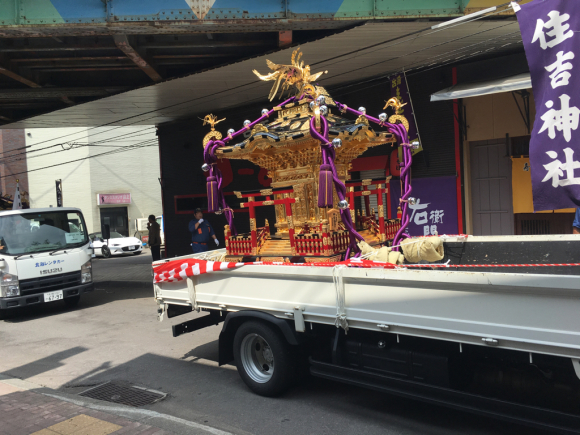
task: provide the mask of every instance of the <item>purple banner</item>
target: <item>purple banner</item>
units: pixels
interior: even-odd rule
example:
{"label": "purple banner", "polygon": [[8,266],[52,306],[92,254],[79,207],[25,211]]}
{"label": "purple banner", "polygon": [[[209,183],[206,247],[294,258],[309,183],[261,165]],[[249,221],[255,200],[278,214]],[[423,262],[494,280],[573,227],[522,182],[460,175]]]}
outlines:
{"label": "purple banner", "polygon": [[579,128],[580,111],[580,0],[535,0],[520,6],[516,13],[530,70],[536,109],[536,117],[530,143],[530,160],[532,180],[534,211],[561,209],[580,206],[580,132]]}
{"label": "purple banner", "polygon": [[[409,124],[408,135],[409,143],[415,140],[419,139],[418,131],[413,113],[410,94],[409,94],[406,77],[404,73],[402,73],[389,77],[391,89],[391,98],[397,98],[404,106],[391,116],[402,115],[408,120]],[[390,120],[388,121],[395,124],[396,119]]]}
{"label": "purple banner", "polygon": [[[449,177],[423,178],[413,179],[413,189],[412,196],[416,198],[416,205],[409,205],[410,220],[409,227],[409,234],[413,236],[453,234],[458,234],[456,187],[456,179],[453,175]],[[395,218],[400,196],[400,182],[391,180],[390,184],[391,192],[391,206],[392,216]]]}

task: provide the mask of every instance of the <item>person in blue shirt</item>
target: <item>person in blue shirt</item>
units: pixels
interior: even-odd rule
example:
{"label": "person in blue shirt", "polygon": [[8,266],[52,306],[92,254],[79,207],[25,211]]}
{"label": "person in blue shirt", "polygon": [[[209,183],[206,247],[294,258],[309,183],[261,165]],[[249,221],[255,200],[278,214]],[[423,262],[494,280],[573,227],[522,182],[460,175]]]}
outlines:
{"label": "person in blue shirt", "polygon": [[207,251],[210,240],[212,238],[217,246],[219,246],[219,242],[215,234],[213,229],[209,223],[203,219],[202,209],[198,208],[195,211],[195,218],[190,221],[189,226],[189,230],[192,235],[192,249],[194,253],[199,253]]}
{"label": "person in blue shirt", "polygon": [[579,206],[576,210],[575,217],[573,224],[573,234],[580,234],[580,208]]}

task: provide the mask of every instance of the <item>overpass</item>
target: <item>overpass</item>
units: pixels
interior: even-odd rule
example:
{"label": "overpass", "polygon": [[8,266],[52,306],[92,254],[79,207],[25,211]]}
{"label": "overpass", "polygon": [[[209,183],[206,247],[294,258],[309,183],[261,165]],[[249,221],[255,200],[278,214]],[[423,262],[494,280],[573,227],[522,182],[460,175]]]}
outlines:
{"label": "overpass", "polygon": [[[447,20],[500,4],[500,0],[320,0],[245,1],[215,0],[0,0],[0,126],[9,124],[38,115],[75,106],[104,97],[246,60],[287,47],[318,40],[369,23],[406,23],[410,29],[432,25],[426,22]],[[494,17],[512,19],[510,10],[503,10]],[[376,34],[377,42],[385,41],[381,34]],[[402,29],[397,35],[391,34],[395,38],[405,34]]]}

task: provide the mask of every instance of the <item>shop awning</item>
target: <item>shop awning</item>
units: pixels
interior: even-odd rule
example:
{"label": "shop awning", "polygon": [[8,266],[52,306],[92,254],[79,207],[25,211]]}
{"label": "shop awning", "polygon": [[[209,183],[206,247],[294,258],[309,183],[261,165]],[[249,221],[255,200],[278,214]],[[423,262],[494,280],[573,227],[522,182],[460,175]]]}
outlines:
{"label": "shop awning", "polygon": [[532,87],[530,73],[524,73],[518,75],[500,79],[483,82],[461,84],[450,87],[437,92],[431,95],[431,101],[439,101],[473,97],[498,93],[527,89]]}
{"label": "shop awning", "polygon": [[[517,21],[505,20],[478,20],[433,30],[429,22],[399,22],[369,23],[302,45],[303,59],[315,71],[329,71],[319,79],[321,85],[329,88],[348,83],[355,83],[404,71],[412,71],[422,68],[433,68],[491,53],[498,55],[521,47],[521,36]],[[291,47],[272,53],[149,86],[56,111],[6,125],[1,128],[78,127],[113,125],[155,125],[196,116],[200,113],[218,113],[226,108],[238,107],[265,99],[273,83],[259,81],[251,70],[256,69],[262,73],[268,72],[266,60],[288,65],[292,51],[297,47]],[[380,100],[389,98],[387,88],[384,95],[376,96]]]}

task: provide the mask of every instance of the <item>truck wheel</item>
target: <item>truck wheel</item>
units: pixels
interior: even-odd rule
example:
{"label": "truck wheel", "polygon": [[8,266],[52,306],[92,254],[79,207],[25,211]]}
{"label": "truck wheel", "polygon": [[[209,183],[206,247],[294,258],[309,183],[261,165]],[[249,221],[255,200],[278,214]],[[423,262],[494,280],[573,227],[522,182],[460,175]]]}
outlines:
{"label": "truck wheel", "polygon": [[110,249],[106,246],[102,246],[101,248],[101,252],[104,258],[109,258],[111,255]]}
{"label": "truck wheel", "polygon": [[259,395],[271,397],[280,395],[288,389],[294,378],[295,370],[295,360],[291,347],[278,331],[264,323],[251,321],[241,324],[234,337],[234,357],[238,372],[243,380],[249,388]]}
{"label": "truck wheel", "polygon": [[80,300],[80,295],[76,295],[78,296],[69,297],[65,299],[64,300],[65,306],[67,309],[71,309],[76,307],[78,304]]}

